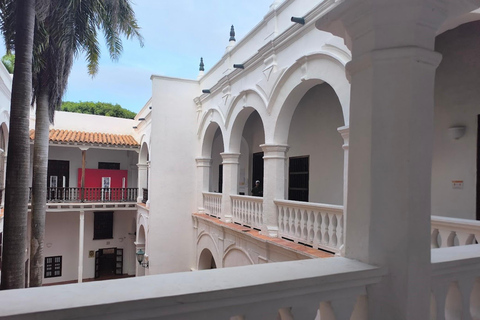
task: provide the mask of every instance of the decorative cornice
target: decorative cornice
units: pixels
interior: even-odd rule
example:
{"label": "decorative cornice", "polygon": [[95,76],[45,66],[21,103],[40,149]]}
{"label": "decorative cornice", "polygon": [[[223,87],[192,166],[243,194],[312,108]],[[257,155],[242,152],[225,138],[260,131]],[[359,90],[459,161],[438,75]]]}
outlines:
{"label": "decorative cornice", "polygon": [[[225,86],[227,80],[230,82],[235,82],[240,77],[244,77],[249,72],[256,69],[260,64],[264,64],[264,60],[272,55],[277,53],[303,35],[315,29],[315,21],[321,16],[326,14],[330,9],[333,4],[335,4],[336,0],[326,0],[313,9],[305,15],[306,24],[302,26],[294,24],[277,37],[260,48],[257,53],[245,61],[237,63],[241,63],[245,66],[243,70],[235,69],[217,81],[217,83],[210,88],[211,94],[204,94],[200,96],[202,102],[213,98],[217,92]],[[239,46],[249,39],[245,38],[239,43],[218,62],[210,71],[206,73],[203,79],[205,79],[217,68],[223,65],[224,60],[233,55],[239,48]],[[261,24],[254,29],[255,33],[261,28]]]}

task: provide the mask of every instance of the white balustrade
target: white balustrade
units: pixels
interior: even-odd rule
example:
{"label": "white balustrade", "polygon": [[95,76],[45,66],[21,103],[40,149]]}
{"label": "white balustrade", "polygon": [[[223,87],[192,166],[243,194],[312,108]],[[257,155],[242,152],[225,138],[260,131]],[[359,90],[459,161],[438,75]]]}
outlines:
{"label": "white balustrade", "polygon": [[432,249],[431,255],[432,265],[432,284],[431,311],[430,320],[480,320],[480,245],[476,244],[467,246],[460,246],[445,248]]}
{"label": "white balustrade", "polygon": [[34,319],[38,320],[63,319],[135,319],[204,320],[247,319],[314,320],[319,313],[322,320],[342,320],[346,319],[367,320],[366,287],[379,282],[384,274],[382,269],[359,262],[339,257],[325,259],[313,259],[202,271],[157,275],[108,281],[108,285],[102,282],[94,282],[34,288],[23,290],[10,290],[0,291],[0,319]]}
{"label": "white balustrade", "polygon": [[288,239],[317,248],[337,253],[343,244],[343,206],[294,201],[282,200],[275,200],[277,208],[279,228],[279,236]]}
{"label": "white balustrade", "polygon": [[431,248],[440,248],[456,246],[461,246],[473,244],[480,242],[480,221],[464,219],[436,216],[431,215]]}
{"label": "white balustrade", "polygon": [[221,210],[222,194],[220,193],[216,193],[204,192],[203,195],[203,206],[204,204],[205,213],[218,218],[221,216]]}
{"label": "white balustrade", "polygon": [[232,216],[233,222],[246,226],[253,228],[260,229],[262,225],[263,221],[263,198],[261,197],[244,196],[238,195],[231,195],[232,203],[233,214]]}

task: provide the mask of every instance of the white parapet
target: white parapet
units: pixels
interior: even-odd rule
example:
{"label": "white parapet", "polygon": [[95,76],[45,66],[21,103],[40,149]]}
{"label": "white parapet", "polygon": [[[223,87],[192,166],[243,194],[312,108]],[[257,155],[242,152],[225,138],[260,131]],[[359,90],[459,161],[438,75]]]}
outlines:
{"label": "white parapet", "polygon": [[78,319],[153,319],[213,320],[237,317],[241,319],[274,319],[280,314],[301,319],[314,319],[318,311],[336,315],[337,319],[349,319],[352,313],[365,314],[365,302],[366,286],[379,282],[384,272],[379,268],[344,258],[306,260],[231,268],[123,279],[88,283],[3,291],[0,294],[2,305],[0,309],[0,319],[66,319],[74,317]]}

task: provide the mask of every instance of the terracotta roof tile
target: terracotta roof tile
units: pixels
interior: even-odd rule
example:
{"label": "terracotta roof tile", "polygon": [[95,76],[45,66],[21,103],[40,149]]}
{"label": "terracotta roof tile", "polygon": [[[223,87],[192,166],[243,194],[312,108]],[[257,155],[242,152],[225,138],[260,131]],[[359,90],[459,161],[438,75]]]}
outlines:
{"label": "terracotta roof tile", "polygon": [[[59,142],[68,143],[72,142],[79,143],[102,144],[116,146],[139,146],[138,142],[130,135],[109,134],[105,133],[96,133],[79,131],[63,130],[50,130],[49,135],[49,140],[52,142]],[[30,139],[34,141],[35,135],[35,130],[30,130]]]}

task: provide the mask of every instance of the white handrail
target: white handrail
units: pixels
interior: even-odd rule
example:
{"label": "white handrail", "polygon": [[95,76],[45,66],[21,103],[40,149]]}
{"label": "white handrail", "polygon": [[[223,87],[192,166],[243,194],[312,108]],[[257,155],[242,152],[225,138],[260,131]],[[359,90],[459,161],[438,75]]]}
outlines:
{"label": "white handrail", "polygon": [[232,202],[232,208],[233,214],[232,216],[233,222],[246,226],[253,228],[260,229],[262,225],[263,221],[263,197],[257,197],[238,195],[230,195]]}
{"label": "white handrail", "polygon": [[459,246],[446,248],[431,249],[431,255],[432,267],[431,265],[432,281],[431,287],[432,291],[431,307],[432,313],[429,319],[446,319],[444,315],[450,315],[449,319],[479,319],[480,315],[480,245]]}
{"label": "white handrail", "polygon": [[321,204],[304,202],[285,200],[274,200],[277,207],[279,230],[279,236],[291,240],[317,248],[337,253],[343,244],[343,236],[344,230],[343,223],[344,219],[343,214],[343,206],[326,204]]}
{"label": "white handrail", "polygon": [[473,244],[480,242],[480,221],[464,219],[436,216],[431,215],[431,248],[442,248],[460,245],[461,246]]}
{"label": "white handrail", "polygon": [[238,316],[247,319],[276,319],[279,313],[287,315],[284,319],[314,319],[321,304],[336,316],[336,319],[351,319],[352,309],[341,307],[347,302],[356,305],[352,318],[359,319],[358,314],[366,314],[363,309],[367,307],[365,296],[367,286],[378,283],[384,274],[382,269],[356,261],[340,257],[326,259],[313,259],[192,272],[176,273],[115,280],[110,280],[106,286],[104,282],[89,282],[81,285],[73,284],[32,288],[25,290],[10,290],[0,291],[0,319],[10,319],[15,318],[44,320],[49,319],[142,319],[223,320]]}
{"label": "white handrail", "polygon": [[206,213],[212,216],[219,217],[221,216],[221,210],[222,194],[220,193],[203,192],[203,202],[204,208]]}

